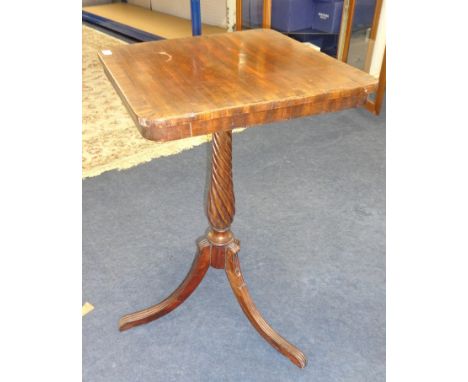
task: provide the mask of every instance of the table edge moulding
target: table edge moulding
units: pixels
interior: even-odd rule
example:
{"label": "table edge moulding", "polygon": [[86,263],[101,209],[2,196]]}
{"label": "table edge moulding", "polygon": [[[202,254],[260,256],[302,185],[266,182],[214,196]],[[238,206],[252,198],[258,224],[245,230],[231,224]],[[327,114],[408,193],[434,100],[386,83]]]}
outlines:
{"label": "table edge moulding", "polygon": [[[212,134],[211,172],[207,203],[207,213],[209,224],[208,232],[198,243],[198,250],[191,268],[179,287],[162,302],[137,312],[125,315],[120,319],[119,326],[121,331],[152,321],[172,311],[184,302],[202,281],[209,267],[224,269],[233,293],[246,316],[258,333],[277,350],[301,368],[306,367],[307,359],[304,353],[281,336],[268,324],[256,307],[250,295],[239,264],[240,243],[230,229],[235,213],[235,201],[232,170],[232,128],[245,127],[309,115],[339,110],[363,105],[369,92],[374,91],[377,80],[358,70],[307,47],[279,33],[268,30],[254,30],[138,44],[114,48],[114,54],[104,50],[98,54],[105,71],[127,107],[141,133],[145,138],[156,141],[174,140],[208,133]],[[325,74],[318,75],[318,68],[302,68],[281,55],[286,52],[316,63]],[[167,80],[164,75],[176,83],[183,84],[189,80],[197,87],[190,95],[185,93],[190,90],[187,86],[162,93]],[[238,68],[229,65],[234,56],[242,54],[235,48],[248,46],[247,64]],[[219,77],[214,79],[232,90],[232,97],[222,89],[210,89],[206,84],[212,84],[210,75]],[[145,56],[138,56],[138,52],[154,52],[156,49],[165,60],[154,62]],[[304,78],[304,89],[290,90],[298,85],[299,77],[289,67],[316,78]],[[253,89],[247,89],[240,79],[247,74],[258,87]],[[277,52],[266,52],[263,48],[270,38],[279,48]],[[289,80],[292,86],[284,88],[285,97],[276,84],[268,82],[273,78],[287,85]],[[119,59],[130,52],[134,54],[131,68]],[[148,103],[161,112],[157,118],[149,109],[146,114],[141,111],[148,109]],[[225,70],[227,80],[218,74],[214,64]],[[181,63],[179,67],[170,67],[164,64],[168,60]],[[183,46],[182,58],[174,57],[174,51],[181,49],[179,43]],[[191,104],[199,108],[196,113],[186,113]],[[247,100],[244,105],[240,93],[257,101]],[[146,100],[145,89],[156,99]],[[239,76],[239,83],[234,83],[236,70]],[[216,51],[210,57],[211,45]],[[212,63],[213,58],[218,56],[219,62]],[[147,88],[153,84],[158,90]],[[140,69],[139,73],[126,71]],[[191,66],[196,73],[191,73]],[[216,95],[212,98],[211,90]],[[202,98],[203,104],[196,97]],[[190,55],[194,56],[192,63]]]}

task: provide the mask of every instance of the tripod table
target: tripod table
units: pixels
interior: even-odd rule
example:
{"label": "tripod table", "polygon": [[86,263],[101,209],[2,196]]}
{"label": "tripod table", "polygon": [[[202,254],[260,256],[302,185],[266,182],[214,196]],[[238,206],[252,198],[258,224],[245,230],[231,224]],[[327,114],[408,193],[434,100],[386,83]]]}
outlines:
{"label": "tripod table", "polygon": [[122,317],[118,325],[122,331],[154,320],[172,311],[185,301],[201,282],[209,267],[224,269],[233,292],[248,319],[265,340],[299,367],[306,367],[307,359],[303,353],[272,329],[257,309],[249,293],[239,265],[239,242],[230,230],[235,211],[232,171],[232,128],[246,127],[303,116],[340,110],[363,105],[369,93],[375,90],[377,81],[373,77],[272,30],[259,29],[247,31],[151,42],[115,47],[100,52],[99,57],[106,73],[128,109],[143,137],[159,142],[212,133],[212,162],[207,204],[207,213],[210,226],[206,235],[198,244],[198,251],[188,274],[176,290],[163,301],[151,307]]}

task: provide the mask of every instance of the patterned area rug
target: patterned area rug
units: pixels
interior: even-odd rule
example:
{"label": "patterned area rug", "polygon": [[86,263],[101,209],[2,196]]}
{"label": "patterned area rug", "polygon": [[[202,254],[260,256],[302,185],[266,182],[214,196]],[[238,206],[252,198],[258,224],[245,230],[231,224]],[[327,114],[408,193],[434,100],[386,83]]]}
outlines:
{"label": "patterned area rug", "polygon": [[123,104],[107,78],[97,57],[97,51],[126,43],[89,27],[82,25],[82,155],[82,178],[96,176],[106,171],[117,169],[122,170],[159,157],[172,155],[201,144],[210,140],[212,135],[203,136],[164,143],[156,143],[142,138]]}

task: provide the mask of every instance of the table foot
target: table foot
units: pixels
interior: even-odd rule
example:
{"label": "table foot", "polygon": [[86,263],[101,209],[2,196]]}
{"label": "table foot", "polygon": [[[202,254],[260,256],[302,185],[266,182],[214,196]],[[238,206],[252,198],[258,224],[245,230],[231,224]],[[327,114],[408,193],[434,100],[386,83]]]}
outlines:
{"label": "table foot", "polygon": [[304,368],[307,364],[307,358],[301,351],[277,333],[265,320],[256,307],[250,295],[245,281],[241,272],[239,260],[237,254],[240,248],[236,239],[236,241],[226,247],[226,257],[225,270],[230,284],[234,294],[243,311],[251,323],[260,335],[267,341],[277,350],[285,356],[289,358],[294,364],[300,368]]}
{"label": "table foot", "polygon": [[182,283],[170,296],[158,304],[146,309],[122,317],[119,323],[119,327],[122,332],[135,326],[147,323],[161,317],[175,309],[185,301],[200,283],[210,266],[217,269],[224,269],[232,289],[245,314],[258,333],[277,350],[292,361],[297,367],[304,368],[308,361],[302,352],[272,329],[257,309],[250,295],[240,269],[239,260],[237,254],[240,248],[239,242],[234,236],[230,229],[234,217],[235,207],[232,173],[232,134],[229,130],[213,133],[212,146],[212,166],[210,186],[208,193],[208,219],[210,223],[210,228],[205,238],[198,243],[198,252],[191,269]]}
{"label": "table foot", "polygon": [[210,245],[205,238],[198,243],[198,251],[191,268],[185,279],[171,295],[159,303],[146,309],[123,316],[119,322],[119,330],[124,331],[136,326],[147,323],[163,316],[175,309],[185,301],[197,287],[200,283],[205,275],[210,265]]}

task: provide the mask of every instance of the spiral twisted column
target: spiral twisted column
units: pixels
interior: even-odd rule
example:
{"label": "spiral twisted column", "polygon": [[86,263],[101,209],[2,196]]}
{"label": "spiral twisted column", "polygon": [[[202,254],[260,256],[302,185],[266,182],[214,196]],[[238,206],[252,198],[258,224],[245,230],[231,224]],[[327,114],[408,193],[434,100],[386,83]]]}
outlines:
{"label": "spiral twisted column", "polygon": [[233,187],[232,166],[232,132],[213,132],[212,147],[212,164],[210,184],[208,193],[207,210],[208,217],[211,228],[207,235],[198,242],[198,252],[191,269],[185,279],[171,295],[160,303],[140,311],[124,316],[120,321],[119,326],[121,331],[152,321],[172,311],[185,301],[201,282],[210,266],[219,269],[224,269],[233,292],[245,314],[257,332],[277,350],[287,357],[300,368],[306,367],[307,359],[303,353],[274,330],[263,317],[256,307],[251,297],[241,271],[238,256],[240,249],[240,242],[235,238],[230,229],[235,212],[235,200]]}
{"label": "spiral twisted column", "polygon": [[235,200],[233,187],[232,168],[232,131],[222,132],[213,133],[212,146],[212,162],[211,179],[208,197],[208,219],[213,231],[220,233],[229,231],[235,212]]}

